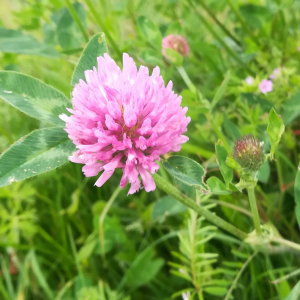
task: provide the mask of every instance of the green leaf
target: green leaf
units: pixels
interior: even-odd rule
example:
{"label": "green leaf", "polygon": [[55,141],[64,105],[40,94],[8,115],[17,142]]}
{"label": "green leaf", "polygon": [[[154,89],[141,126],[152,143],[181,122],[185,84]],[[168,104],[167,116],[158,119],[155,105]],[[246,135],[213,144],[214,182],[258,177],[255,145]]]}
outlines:
{"label": "green leaf", "polygon": [[[103,248],[105,253],[109,252],[114,246],[118,246],[123,245],[126,241],[126,235],[124,231],[124,227],[121,225],[120,221],[116,216],[112,217],[106,216],[104,220],[103,226],[104,234],[104,243]],[[97,238],[97,242],[96,246],[93,253],[102,254],[101,249],[102,244],[101,246],[102,241],[101,240]],[[99,216],[94,216],[94,225],[95,229],[99,230]]]}
{"label": "green leaf", "polygon": [[266,7],[252,4],[244,4],[239,7],[239,10],[241,14],[247,23],[247,25],[255,29],[259,29],[272,19],[273,15],[271,11],[271,10]]}
{"label": "green leaf", "polygon": [[141,57],[145,63],[147,63],[155,65],[161,64],[162,60],[162,54],[154,50],[150,50],[145,50],[141,53]]}
{"label": "green leaf", "polygon": [[205,175],[205,171],[202,166],[195,161],[189,158],[180,156],[173,156],[168,159],[169,160],[162,162],[167,171],[174,177],[180,181],[190,186],[201,187],[206,188],[204,182],[203,184],[203,179]]}
{"label": "green leaf", "polygon": [[105,38],[105,36],[103,33],[99,33],[95,35],[94,35],[88,43],[83,51],[78,63],[75,69],[73,74],[71,83],[74,85],[78,83],[80,79],[85,79],[85,74],[83,73],[87,70],[92,70],[94,66],[95,67],[97,68],[97,57],[99,56],[103,56],[104,53],[108,53],[107,46]]}
{"label": "green leaf", "polygon": [[32,77],[20,73],[9,71],[0,71],[0,97],[11,105],[32,117],[57,125],[64,127],[65,123],[57,117],[62,113],[69,114],[65,107],[71,107],[70,101],[60,92],[54,88]]}
{"label": "green leaf", "polygon": [[183,62],[183,58],[182,55],[173,49],[169,48],[166,48],[165,51],[169,61],[173,63],[177,66],[181,66]]}
{"label": "green leaf", "polygon": [[213,109],[215,106],[221,99],[227,87],[228,83],[230,79],[230,71],[227,71],[227,72],[223,81],[220,87],[218,88],[216,93],[211,103],[210,110],[214,110]]}
{"label": "green leaf", "polygon": [[208,287],[204,288],[204,291],[209,294],[212,295],[218,296],[222,296],[226,295],[227,289],[228,288],[215,286],[213,287]]}
{"label": "green leaf", "polygon": [[271,154],[273,155],[280,141],[282,135],[284,131],[285,127],[281,118],[275,111],[272,107],[272,109],[269,115],[269,121],[267,129],[269,135],[271,146]]}
{"label": "green leaf", "polygon": [[227,165],[226,163],[227,155],[227,151],[220,140],[217,141],[219,142],[215,145],[218,162],[218,164],[220,168],[221,173],[227,186],[229,185],[229,184],[232,180],[233,172],[232,168]]}
{"label": "green leaf", "polygon": [[84,244],[80,249],[77,257],[79,261],[81,261],[90,257],[93,253],[95,246],[96,248],[97,239],[93,238],[95,239],[91,239]]}
{"label": "green leaf", "polygon": [[255,107],[258,105],[259,105],[264,113],[269,112],[272,108],[272,103],[264,99],[259,97],[256,95],[249,93],[242,93],[241,96],[241,101],[243,102],[247,102],[249,106],[251,106]]}
{"label": "green leaf", "polygon": [[211,191],[211,193],[221,195],[226,195],[231,194],[231,191],[227,189],[227,188],[221,180],[216,177],[213,176],[208,179],[207,182],[206,182]]}
{"label": "green leaf", "polygon": [[57,58],[62,56],[62,54],[45,44],[39,42],[34,38],[28,35],[23,34],[20,30],[11,30],[4,28],[0,28],[0,51],[10,53],[25,54],[42,56],[46,57]]}
{"label": "green leaf", "polygon": [[0,156],[0,187],[11,184],[12,182],[19,181],[35,176],[42,173],[50,171],[68,162],[68,156],[70,156],[75,149],[74,145],[68,137],[67,133],[61,128],[46,128],[34,131],[13,144],[13,145]]}
{"label": "green leaf", "polygon": [[261,168],[256,175],[256,177],[260,182],[267,183],[269,179],[270,175],[270,171],[269,162],[266,160]]}
{"label": "green leaf", "polygon": [[242,169],[242,168],[239,163],[236,162],[233,158],[228,156],[226,160],[226,164],[233,169],[238,170],[236,171],[241,171]]}
{"label": "green leaf", "polygon": [[283,112],[283,121],[285,125],[287,125],[291,123],[294,119],[300,115],[300,93],[298,93],[294,95],[284,103]]}
{"label": "green leaf", "polygon": [[235,141],[241,137],[240,131],[239,130],[237,126],[229,119],[225,113],[223,115],[223,124],[222,124],[224,128],[227,135],[234,141]]}
{"label": "green leaf", "polygon": [[149,43],[156,48],[160,49],[162,46],[162,38],[161,34],[159,30],[154,23],[149,20],[145,17],[144,16],[140,16],[139,18],[138,16],[137,23],[139,28],[141,32]]}
{"label": "green leaf", "polygon": [[[77,24],[71,15],[69,10],[67,8],[63,8],[56,13],[60,16],[57,22],[57,26],[56,30],[59,43],[63,49],[72,49],[81,47],[84,40],[81,32]],[[72,4],[80,20],[83,25],[84,29],[86,29],[86,15],[85,10],[82,4],[78,2]]]}
{"label": "green leaf", "polygon": [[148,248],[141,253],[140,253],[130,266],[125,274],[124,279],[124,283],[132,288],[136,288],[151,281],[156,275],[163,265],[164,261],[160,258],[154,258],[154,251],[152,248]]}
{"label": "green leaf", "polygon": [[155,201],[152,212],[152,218],[155,222],[156,220],[160,221],[164,221],[166,216],[175,215],[185,211],[189,208],[186,206],[179,202],[171,196],[165,196]]}
{"label": "green leaf", "polygon": [[299,298],[300,284],[300,280],[292,290],[291,293],[283,300],[298,300]]}
{"label": "green leaf", "polygon": [[299,227],[300,225],[300,162],[299,164],[296,176],[294,189],[295,197],[296,208],[295,209],[296,216],[298,223]]}
{"label": "green leaf", "polygon": [[181,23],[178,19],[178,21],[176,21],[169,25],[165,33],[165,36],[173,34],[182,35],[183,33],[183,28]]}

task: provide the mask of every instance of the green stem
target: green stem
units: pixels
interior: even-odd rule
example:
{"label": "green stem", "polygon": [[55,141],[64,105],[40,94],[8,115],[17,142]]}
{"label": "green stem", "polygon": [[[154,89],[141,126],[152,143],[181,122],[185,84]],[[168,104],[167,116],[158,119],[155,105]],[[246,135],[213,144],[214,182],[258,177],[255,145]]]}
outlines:
{"label": "green stem", "polygon": [[197,9],[194,4],[192,0],[187,0],[192,7],[193,7],[195,11],[198,15],[201,21],[205,26],[208,30],[214,37],[223,47],[232,58],[238,63],[244,66],[247,71],[253,76],[255,76],[255,74],[252,70],[248,68],[235,52],[226,44],[221,36],[215,31],[211,25],[201,14]]}
{"label": "green stem", "polygon": [[290,241],[284,239],[279,237],[272,237],[272,241],[275,242],[279,243],[283,245],[285,245],[291,248],[298,250],[300,250],[300,245]]}
{"label": "green stem", "polygon": [[253,219],[256,231],[259,236],[261,233],[260,223],[260,219],[257,207],[255,195],[254,188],[247,188],[250,205],[253,217]]}
{"label": "green stem", "polygon": [[106,26],[105,27],[104,21],[103,23],[99,14],[94,7],[92,2],[90,1],[92,0],[87,0],[85,1],[87,5],[94,17],[99,26],[104,33],[108,41],[110,42],[111,46],[120,58],[122,58],[122,54],[119,48],[114,40],[110,34]]}
{"label": "green stem", "polygon": [[65,0],[67,6],[70,12],[70,13],[77,24],[86,42],[90,41],[89,40],[88,35],[87,35],[83,25],[76,11],[70,1],[71,0]]}
{"label": "green stem", "polygon": [[77,271],[79,275],[80,280],[82,285],[85,286],[85,281],[83,275],[82,269],[80,263],[78,259],[78,255],[77,253],[75,244],[74,239],[72,233],[71,227],[68,225],[67,229],[69,236],[70,243],[72,252],[75,260]]}
{"label": "green stem", "polygon": [[183,194],[176,188],[171,184],[161,177],[156,173],[153,176],[155,182],[158,187],[166,193],[172,196],[177,200],[195,211],[205,218],[219,227],[240,238],[244,240],[248,235],[234,226],[220,218],[206,209],[199,205],[194,201]]}
{"label": "green stem", "polygon": [[183,80],[191,92],[195,93],[196,91],[196,89],[189,77],[185,70],[182,66],[178,66],[180,67],[177,67],[177,69]]}

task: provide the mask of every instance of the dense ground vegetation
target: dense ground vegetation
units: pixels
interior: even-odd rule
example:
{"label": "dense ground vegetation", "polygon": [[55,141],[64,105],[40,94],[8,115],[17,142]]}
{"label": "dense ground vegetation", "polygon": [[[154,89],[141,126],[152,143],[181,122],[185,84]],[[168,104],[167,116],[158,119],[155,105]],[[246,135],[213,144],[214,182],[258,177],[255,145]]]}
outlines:
{"label": "dense ground vegetation", "polygon": [[[269,151],[270,143],[267,132],[268,116],[272,107],[281,115],[286,128],[275,154],[275,160],[266,162],[258,174],[258,183],[255,190],[261,221],[277,234],[296,243],[300,244],[300,234],[295,211],[295,188],[300,190],[300,179],[295,181],[299,164],[300,108],[300,2],[290,0],[151,0],[83,0],[78,2],[53,0],[1,0],[0,5],[0,69],[25,73],[57,88],[70,98],[72,73],[85,45],[94,34],[104,31],[110,54],[121,67],[121,52],[129,53],[138,65],[159,66],[165,82],[173,81],[174,90],[183,96],[182,105],[189,108],[187,115],[192,118],[187,133],[189,139],[179,154],[194,159],[206,169],[206,179],[215,176],[222,180],[215,154],[215,145],[219,139],[229,153],[237,139],[244,135],[252,134],[264,142],[265,151]],[[283,246],[280,251],[257,252],[247,244],[217,227],[158,189],[150,193],[142,191],[127,197],[128,187],[123,190],[118,187],[121,175],[118,171],[101,189],[94,186],[96,179],[83,177],[81,165],[69,163],[59,168],[23,182],[16,182],[0,188],[0,299],[11,300],[33,299],[66,300],[103,300],[178,299],[297,300],[299,296],[300,251]],[[171,177],[160,163],[159,175],[230,223],[248,233],[254,229],[247,194],[239,192],[199,195],[194,188],[183,184]],[[32,130],[50,125],[25,115],[0,99],[0,153]],[[183,35],[191,48],[187,58],[170,51],[168,60],[162,53],[162,38],[170,34]],[[264,79],[272,82],[271,92],[260,84]],[[239,182],[238,173],[234,173],[234,183]]]}

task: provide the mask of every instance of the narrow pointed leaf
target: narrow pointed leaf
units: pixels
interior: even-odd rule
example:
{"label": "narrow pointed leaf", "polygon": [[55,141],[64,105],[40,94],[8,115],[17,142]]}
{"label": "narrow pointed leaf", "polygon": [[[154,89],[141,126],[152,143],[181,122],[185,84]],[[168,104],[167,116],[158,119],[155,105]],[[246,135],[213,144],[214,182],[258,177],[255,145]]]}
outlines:
{"label": "narrow pointed leaf", "polygon": [[267,129],[269,135],[271,146],[271,154],[273,155],[280,141],[282,135],[284,131],[285,127],[281,118],[275,111],[272,107],[272,109],[269,115],[269,123]]}
{"label": "narrow pointed leaf", "polygon": [[34,131],[25,137],[15,143],[0,156],[0,187],[35,176],[42,173],[50,171],[62,165],[68,161],[68,157],[75,151],[75,147],[71,140],[69,140],[67,133],[61,128],[55,127],[57,128],[47,128]]}
{"label": "narrow pointed leaf", "polygon": [[85,80],[85,76],[84,72],[87,70],[91,70],[94,68],[92,67],[97,67],[97,57],[99,56],[103,56],[104,53],[108,53],[107,46],[105,38],[105,36],[103,33],[99,33],[95,35],[94,35],[88,43],[83,51],[81,56],[76,67],[75,68],[72,78],[72,85],[74,85],[78,83],[80,79],[81,79]]}
{"label": "narrow pointed leaf", "polygon": [[167,171],[174,177],[180,181],[190,186],[199,186],[206,188],[205,184],[203,182],[203,178],[205,175],[205,171],[203,167],[195,161],[189,158],[184,157],[180,156],[173,156],[168,159],[168,160],[163,162],[163,164]]}
{"label": "narrow pointed leaf", "polygon": [[62,113],[68,113],[66,109],[67,107],[71,107],[71,103],[61,92],[37,79],[27,75],[10,71],[0,71],[0,97],[11,105],[23,112],[35,118],[63,127],[65,123],[57,117]]}
{"label": "narrow pointed leaf", "polygon": [[227,189],[227,188],[221,180],[216,177],[213,176],[208,179],[207,182],[206,182],[210,189],[213,194],[226,195],[230,194],[231,192],[231,191]]}
{"label": "narrow pointed leaf", "polygon": [[231,182],[233,174],[233,169],[226,164],[227,155],[227,151],[220,140],[219,140],[215,147],[219,166],[220,168],[221,173],[227,186],[229,186],[230,181]]}

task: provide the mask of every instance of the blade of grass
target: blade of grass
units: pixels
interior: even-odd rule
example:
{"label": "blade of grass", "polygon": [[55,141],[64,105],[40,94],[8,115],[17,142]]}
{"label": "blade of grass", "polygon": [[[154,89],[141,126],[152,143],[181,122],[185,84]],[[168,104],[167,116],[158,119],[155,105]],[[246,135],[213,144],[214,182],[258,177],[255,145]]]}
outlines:
{"label": "blade of grass", "polygon": [[36,257],[34,250],[32,250],[31,253],[31,262],[33,273],[34,273],[38,283],[43,290],[46,295],[47,295],[48,299],[54,299],[53,293],[52,292],[42,272]]}
{"label": "blade of grass", "polygon": [[4,284],[3,284],[1,276],[0,277],[0,295],[2,295],[3,299],[6,300],[11,300],[11,298],[5,288]]}
{"label": "blade of grass", "polygon": [[6,285],[8,293],[11,299],[15,299],[15,293],[12,282],[12,279],[10,275],[9,269],[7,265],[7,263],[4,258],[2,258],[1,263],[1,267],[4,278]]}
{"label": "blade of grass", "polygon": [[74,240],[71,228],[68,224],[67,230],[69,235],[69,237],[70,243],[73,254],[75,260],[77,271],[79,275],[82,286],[83,288],[85,285],[85,281],[83,275],[83,274],[78,257],[78,256]]}
{"label": "blade of grass", "polygon": [[243,266],[240,270],[238,274],[232,284],[226,295],[225,299],[223,300],[228,300],[230,297],[233,290],[237,283],[237,282],[245,269],[251,261],[256,255],[259,252],[254,252],[256,253],[253,253],[243,265]]}

